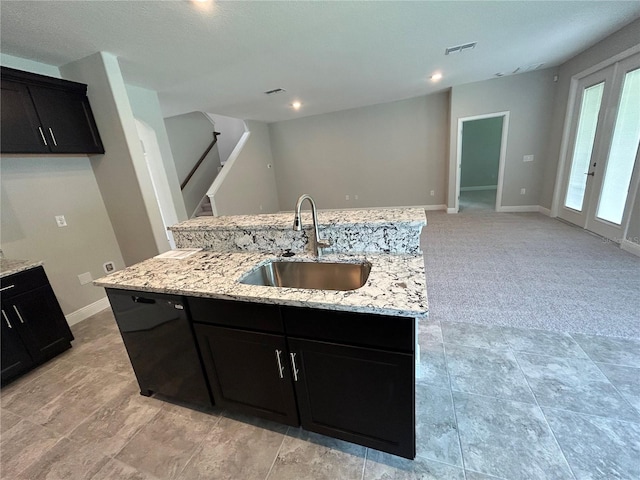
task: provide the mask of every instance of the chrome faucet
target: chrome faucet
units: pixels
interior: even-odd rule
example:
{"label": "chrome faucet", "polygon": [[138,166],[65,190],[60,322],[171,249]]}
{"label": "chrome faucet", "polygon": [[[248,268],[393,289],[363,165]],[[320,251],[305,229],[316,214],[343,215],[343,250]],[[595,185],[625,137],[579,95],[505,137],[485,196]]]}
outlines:
{"label": "chrome faucet", "polygon": [[321,256],[321,248],[325,248],[332,245],[331,239],[322,239],[319,237],[316,205],[311,196],[307,194],[303,194],[298,199],[295,208],[295,212],[293,229],[296,231],[302,231],[301,218],[301,207],[304,200],[308,200],[311,206],[314,231],[315,233],[316,256]]}

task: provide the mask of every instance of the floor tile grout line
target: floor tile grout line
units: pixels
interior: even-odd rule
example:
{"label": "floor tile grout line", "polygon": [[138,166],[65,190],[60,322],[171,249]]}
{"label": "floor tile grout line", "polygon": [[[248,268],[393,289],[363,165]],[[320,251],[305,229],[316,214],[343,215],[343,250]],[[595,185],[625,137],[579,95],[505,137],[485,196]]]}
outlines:
{"label": "floor tile grout line", "polygon": [[23,468],[17,472],[16,477],[18,477],[23,473],[27,471],[28,469],[34,465],[49,452],[65,439],[64,437],[59,437],[55,443],[50,447],[43,452],[40,452],[39,456],[25,467],[26,468]]}
{"label": "floor tile grout line", "polygon": [[[452,383],[451,374],[449,370],[447,354],[445,345],[443,340],[443,351],[445,363],[445,367],[447,375],[449,382],[449,395],[453,411],[454,419],[456,427],[456,434],[458,441],[458,450],[460,454],[461,461],[463,473],[463,478],[466,480],[466,474],[465,472],[466,468],[464,454],[462,450],[462,442],[460,432],[460,428],[458,420],[456,407],[455,402],[453,396],[453,390]],[[443,336],[444,341],[444,332],[442,332]]]}
{"label": "floor tile grout line", "polygon": [[219,424],[223,418],[230,418],[225,415],[227,412],[226,410],[222,410],[218,416],[217,420],[213,424],[208,432],[204,434],[202,440],[193,449],[192,453],[188,459],[178,473],[171,478],[179,479],[182,474],[193,459],[198,451],[200,449],[207,439],[207,437]]}
{"label": "floor tile grout line", "polygon": [[[145,423],[138,428],[127,440],[119,450],[110,457],[115,459],[131,442],[135,436],[139,433],[142,428],[150,423],[162,412],[162,408],[159,408],[157,412]],[[141,470],[139,468],[132,465],[128,464],[122,460],[118,460],[123,463],[137,470]],[[151,472],[146,472],[149,473]]]}
{"label": "floor tile grout line", "polygon": [[363,480],[365,479],[366,467],[368,458],[368,454],[370,449],[371,448],[365,447],[364,459],[362,469],[361,480]]}
{"label": "floor tile grout line", "polygon": [[627,420],[609,416],[599,415],[571,410],[561,408],[546,406],[543,405],[539,408],[545,409],[582,416],[596,419],[611,420],[609,421],[621,422],[627,424],[636,425],[640,425],[640,412],[638,415],[638,421]]}
{"label": "floor tile grout line", "polygon": [[545,423],[559,450],[566,465],[574,479],[578,479],[573,469],[568,461],[567,456],[561,446],[557,438],[555,433],[551,427],[542,407],[540,405],[537,397],[530,384],[529,380],[526,375],[520,364],[517,357],[514,355],[516,362],[522,373],[529,388],[532,393],[535,403],[543,418]]}
{"label": "floor tile grout line", "polygon": [[268,480],[272,472],[279,455],[282,448],[291,428],[292,427],[288,426],[283,435],[283,437],[281,443],[276,453],[269,469],[265,477],[265,480]]}
{"label": "floor tile grout line", "polygon": [[595,366],[606,379],[620,397],[631,407],[632,411],[637,412],[639,420],[637,423],[640,423],[640,412],[636,408],[618,388],[613,382],[600,367],[597,362],[594,361]]}

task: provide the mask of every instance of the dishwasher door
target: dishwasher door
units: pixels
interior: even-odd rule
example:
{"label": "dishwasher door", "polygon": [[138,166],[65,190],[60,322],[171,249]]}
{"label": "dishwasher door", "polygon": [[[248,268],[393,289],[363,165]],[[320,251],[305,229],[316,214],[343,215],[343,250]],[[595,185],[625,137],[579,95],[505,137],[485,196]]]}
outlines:
{"label": "dishwasher door", "polygon": [[213,404],[196,346],[192,328],[187,316],[184,299],[179,296],[113,289],[107,289],[107,294],[140,387],[141,394],[148,396],[157,393],[186,402],[209,406]]}

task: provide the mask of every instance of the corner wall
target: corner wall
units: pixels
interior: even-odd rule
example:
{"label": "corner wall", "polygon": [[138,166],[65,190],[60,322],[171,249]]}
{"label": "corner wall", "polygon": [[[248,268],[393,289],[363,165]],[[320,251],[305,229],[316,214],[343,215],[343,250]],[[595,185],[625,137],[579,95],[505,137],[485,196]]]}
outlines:
{"label": "corner wall", "polygon": [[[539,202],[543,174],[547,160],[547,147],[550,121],[553,108],[555,85],[553,81],[554,70],[548,69],[529,73],[509,76],[453,87],[451,97],[451,106],[448,172],[454,172],[457,167],[457,141],[458,119],[468,117],[504,111],[510,111],[503,183],[502,206],[537,206]],[[449,208],[455,208],[456,180],[452,174],[448,180],[448,189],[447,204]],[[523,155],[534,155],[534,162],[523,162]],[[526,195],[519,194],[521,187],[526,189]]]}
{"label": "corner wall", "polygon": [[[94,279],[104,276],[103,263],[113,261],[117,270],[125,266],[111,222],[92,169],[90,157],[83,155],[29,155],[5,154],[0,157],[0,217],[1,221],[0,242],[6,258],[44,261],[45,270],[64,314],[79,320],[85,318],[77,313],[106,306],[105,290],[90,284],[80,285],[78,275],[89,271]],[[2,54],[1,64],[9,67],[60,78],[60,74],[57,67]],[[57,227],[53,216],[63,214],[69,226],[61,228]]]}
{"label": "corner wall", "polygon": [[[549,161],[544,172],[540,203],[543,207],[551,209],[557,180],[560,158],[564,155],[562,142],[565,126],[572,77],[586,70],[594,67],[628,50],[633,49],[640,51],[640,19],[638,19],[563,64],[558,71],[559,79],[551,122],[551,132],[548,149],[548,154]],[[633,204],[629,229],[627,239],[640,245],[640,202],[636,196]]]}
{"label": "corner wall", "polygon": [[126,265],[132,265],[169,249],[169,244],[137,132],[133,115],[117,58],[110,54],[101,52],[63,66],[60,71],[65,78],[89,84],[88,95],[105,150],[105,154],[92,156],[91,164]]}
{"label": "corner wall", "polygon": [[445,204],[446,155],[448,132],[449,94],[445,92],[399,101],[273,123],[269,127],[274,160],[280,209],[292,211],[298,197],[304,193],[311,194],[320,209],[431,205]]}
{"label": "corner wall", "polygon": [[246,121],[247,130],[237,147],[208,192],[215,214],[220,216],[228,215],[274,213],[279,211],[279,207],[268,126],[264,122],[252,121]]}

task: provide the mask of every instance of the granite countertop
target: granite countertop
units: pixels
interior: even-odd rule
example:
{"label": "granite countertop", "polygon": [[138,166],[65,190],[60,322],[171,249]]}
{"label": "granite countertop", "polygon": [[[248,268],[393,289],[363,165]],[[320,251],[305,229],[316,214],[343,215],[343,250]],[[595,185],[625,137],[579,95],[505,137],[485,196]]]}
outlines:
{"label": "granite countertop", "polygon": [[14,274],[37,267],[43,265],[43,261],[38,261],[24,260],[14,259],[0,258],[0,278]]}
{"label": "granite countertop", "polygon": [[[426,225],[426,218],[424,209],[416,208],[393,208],[389,209],[349,210],[318,210],[318,226],[380,226],[384,225],[420,227]],[[252,215],[221,216],[217,217],[204,216],[191,219],[170,227],[171,231],[186,230],[218,229],[223,230],[231,229],[236,230],[284,229],[292,230],[294,212],[285,213]],[[301,215],[303,226],[312,226],[311,211],[304,205]]]}
{"label": "granite countertop", "polygon": [[316,257],[308,255],[298,255],[293,259],[281,258],[272,253],[254,252],[221,252],[203,251],[181,260],[152,258],[94,281],[94,285],[109,288],[123,289],[254,302],[259,303],[287,305],[398,316],[423,317],[428,311],[425,273],[422,255],[356,254],[323,255],[319,260],[325,262],[339,261],[343,262],[370,261],[372,267],[368,280],[362,288],[351,291],[335,291],[270,287],[240,284],[238,280],[255,267],[272,260],[319,261]]}

